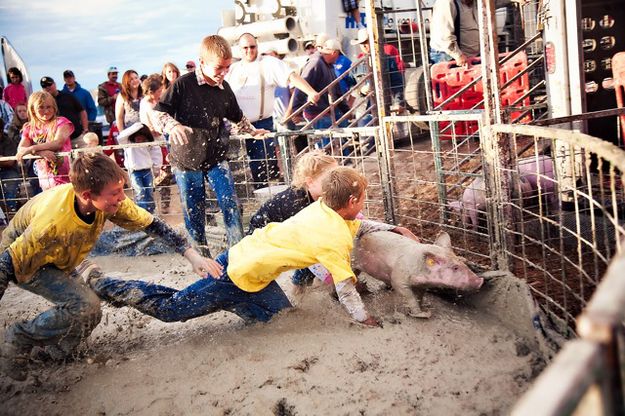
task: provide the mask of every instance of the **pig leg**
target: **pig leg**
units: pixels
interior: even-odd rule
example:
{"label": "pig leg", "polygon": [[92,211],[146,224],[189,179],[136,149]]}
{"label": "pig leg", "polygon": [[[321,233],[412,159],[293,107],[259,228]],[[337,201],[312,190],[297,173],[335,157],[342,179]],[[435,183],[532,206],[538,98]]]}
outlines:
{"label": "pig leg", "polygon": [[392,287],[399,295],[403,303],[403,307],[406,312],[406,315],[417,318],[428,318],[432,315],[430,312],[422,310],[421,303],[423,296],[423,290],[421,290],[422,293],[417,297],[413,292],[413,290],[409,284],[409,277],[407,273],[404,272],[400,274],[396,270],[391,277]]}

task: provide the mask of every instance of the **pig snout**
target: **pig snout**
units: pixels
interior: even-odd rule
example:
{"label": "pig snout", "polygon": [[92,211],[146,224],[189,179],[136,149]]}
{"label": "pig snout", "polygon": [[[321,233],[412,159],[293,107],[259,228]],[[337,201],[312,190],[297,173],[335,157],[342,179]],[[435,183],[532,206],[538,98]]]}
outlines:
{"label": "pig snout", "polygon": [[425,279],[429,280],[428,285],[432,287],[437,287],[451,289],[468,292],[477,291],[483,284],[484,280],[471,271],[466,265],[457,258],[446,260],[439,257],[436,263],[432,265],[429,270],[430,276]]}

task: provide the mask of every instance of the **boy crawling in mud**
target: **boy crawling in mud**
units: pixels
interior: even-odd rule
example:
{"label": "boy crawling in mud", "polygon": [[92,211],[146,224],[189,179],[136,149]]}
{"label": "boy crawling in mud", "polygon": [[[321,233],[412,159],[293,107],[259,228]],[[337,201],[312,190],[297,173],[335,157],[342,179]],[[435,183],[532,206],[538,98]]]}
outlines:
{"label": "boy crawling in mud", "polygon": [[26,380],[28,358],[33,347],[42,346],[52,355],[69,355],[81,341],[89,335],[101,319],[100,300],[84,282],[80,274],[87,274],[93,265],[83,262],[98,238],[107,220],[127,229],[134,230],[142,229],[148,234],[161,237],[187,258],[196,273],[204,277],[207,272],[214,274],[219,272],[218,264],[202,257],[185,239],[162,221],[136,205],[123,193],[127,175],[112,159],[101,153],[83,153],[73,162],[70,173],[70,183],[58,186],[38,195],[26,203],[17,213],[3,233],[0,251],[0,299],[10,280],[22,288],[43,297],[55,305],[31,320],[16,322],[8,328],[0,348],[0,370],[15,380]]}
{"label": "boy crawling in mud", "polygon": [[153,284],[138,280],[120,280],[106,277],[98,270],[92,270],[88,277],[88,283],[100,297],[117,306],[129,306],[165,322],[183,321],[220,310],[231,311],[247,321],[267,321],[278,312],[292,305],[275,280],[284,271],[303,268],[320,263],[328,269],[332,276],[340,301],[354,319],[368,325],[378,325],[377,319],[368,314],[355,287],[356,278],[350,264],[350,255],[354,237],[358,234],[380,230],[393,230],[395,226],[355,219],[364,204],[367,180],[352,168],[338,167],[331,170],[324,176],[321,186],[321,198],[281,223],[270,223],[264,227],[256,230],[216,258],[216,262],[222,267],[222,271],[200,280],[181,290]]}

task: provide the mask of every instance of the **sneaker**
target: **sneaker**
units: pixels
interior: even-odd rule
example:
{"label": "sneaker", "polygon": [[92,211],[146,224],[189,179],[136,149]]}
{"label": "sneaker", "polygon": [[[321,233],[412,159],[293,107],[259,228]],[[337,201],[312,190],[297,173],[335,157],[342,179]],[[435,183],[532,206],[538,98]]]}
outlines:
{"label": "sneaker", "polygon": [[28,375],[28,354],[22,349],[12,343],[4,342],[0,347],[0,372],[17,381],[25,381]]}
{"label": "sneaker", "polygon": [[102,271],[98,265],[86,259],[85,259],[76,267],[75,271],[91,288],[96,280],[103,276]]}

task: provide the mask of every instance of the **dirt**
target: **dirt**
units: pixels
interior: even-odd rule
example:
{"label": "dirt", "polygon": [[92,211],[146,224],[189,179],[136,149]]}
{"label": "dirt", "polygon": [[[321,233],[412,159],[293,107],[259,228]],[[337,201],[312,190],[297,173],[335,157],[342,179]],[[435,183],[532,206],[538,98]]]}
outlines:
{"label": "dirt", "polygon": [[[11,415],[39,414],[142,415],[196,414],[279,415],[337,414],[344,415],[411,414],[446,414],[496,415],[509,413],[511,407],[544,365],[544,360],[531,341],[502,323],[488,305],[488,286],[481,291],[482,302],[472,304],[469,298],[425,296],[434,316],[428,320],[407,318],[395,310],[397,303],[393,292],[371,284],[374,294],[364,297],[369,309],[383,321],[383,328],[368,328],[354,323],[323,286],[312,287],[296,307],[264,324],[245,325],[236,315],[221,312],[182,323],[164,323],[130,309],[103,305],[104,318],[73,360],[65,363],[32,362],[29,380],[20,384],[0,375],[0,413]],[[105,271],[123,278],[140,278],[177,287],[184,287],[194,280],[185,261],[174,254],[137,258],[107,257],[94,258]],[[44,300],[12,285],[0,303],[0,321],[4,327],[19,319],[28,319],[48,307]],[[290,282],[284,275],[278,282],[290,294]]]}

